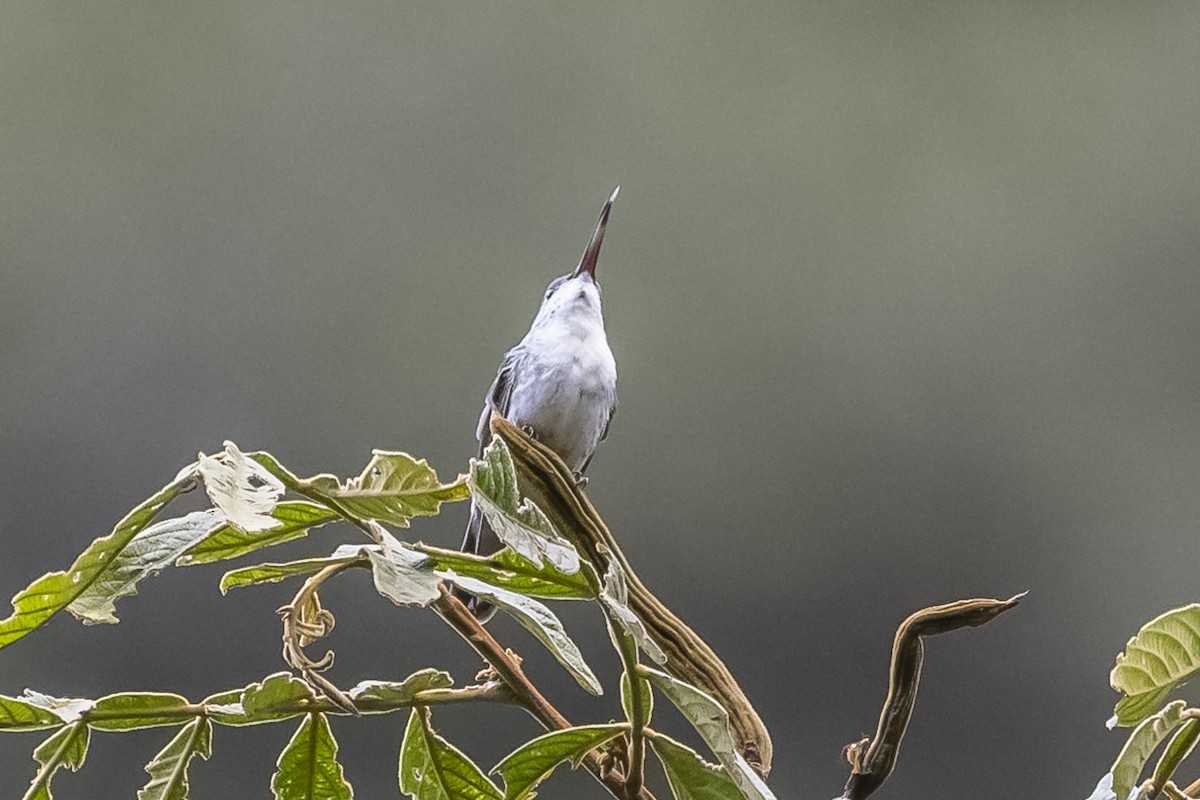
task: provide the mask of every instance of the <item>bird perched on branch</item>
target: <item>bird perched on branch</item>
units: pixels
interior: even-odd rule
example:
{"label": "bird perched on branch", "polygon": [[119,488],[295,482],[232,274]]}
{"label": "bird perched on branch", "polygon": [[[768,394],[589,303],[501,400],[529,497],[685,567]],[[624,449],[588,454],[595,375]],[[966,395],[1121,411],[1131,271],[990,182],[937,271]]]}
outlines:
{"label": "bird perched on branch", "polygon": [[[527,335],[507,352],[485,397],[477,432],[481,452],[491,439],[489,421],[493,411],[528,431],[556,452],[581,481],[599,442],[606,437],[616,406],[616,364],[606,338],[601,307],[601,290],[596,278],[597,263],[611,209],[620,187],[616,188],[604,206],[591,239],[574,271],[551,281]],[[487,556],[503,546],[477,505],[473,501],[462,547],[463,551]],[[489,619],[493,611],[492,605],[458,589],[456,594],[480,620]]]}

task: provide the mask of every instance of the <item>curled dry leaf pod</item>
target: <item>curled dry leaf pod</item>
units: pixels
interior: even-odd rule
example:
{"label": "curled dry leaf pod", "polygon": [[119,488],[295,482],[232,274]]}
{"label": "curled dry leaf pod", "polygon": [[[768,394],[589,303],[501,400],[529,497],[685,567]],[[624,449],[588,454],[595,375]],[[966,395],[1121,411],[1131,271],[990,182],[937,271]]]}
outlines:
{"label": "curled dry leaf pod", "polygon": [[665,654],[666,660],[662,667],[667,673],[708,693],[728,711],[733,736],[742,756],[763,778],[770,771],[772,757],[772,742],[767,728],[726,666],[707,643],[651,593],[638,578],[613,536],[594,507],[582,492],[570,470],[552,450],[498,415],[492,415],[491,430],[508,444],[523,493],[533,499],[561,534],[602,574],[606,572],[610,557],[618,562],[628,583],[629,606]]}
{"label": "curled dry leaf pod", "polygon": [[899,626],[893,644],[888,695],[882,710],[875,735],[863,756],[862,741],[851,746],[856,748],[852,772],[840,800],[863,800],[876,790],[890,775],[915,704],[923,659],[922,637],[984,624],[1017,605],[1025,595],[1022,593],[1006,600],[986,599],[969,599],[925,608],[911,615]]}

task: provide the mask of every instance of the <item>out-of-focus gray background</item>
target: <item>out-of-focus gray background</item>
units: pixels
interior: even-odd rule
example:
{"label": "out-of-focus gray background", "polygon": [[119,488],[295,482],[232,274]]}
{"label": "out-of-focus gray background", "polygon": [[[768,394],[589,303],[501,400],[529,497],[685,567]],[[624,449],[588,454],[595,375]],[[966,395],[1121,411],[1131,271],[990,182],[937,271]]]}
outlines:
{"label": "out-of-focus gray background", "polygon": [[[845,777],[840,747],[874,728],[894,626],[916,607],[957,598],[1031,591],[1025,605],[988,628],[930,642],[924,689],[897,771],[881,798],[1086,796],[1121,742],[1105,731],[1112,657],[1145,619],[1198,597],[1200,427],[1197,334],[1200,321],[1200,8],[1194,3],[728,3],[457,4],[453,3],[12,4],[0,27],[0,593],[5,599],[45,570],[58,568],[196,455],[230,440],[274,452],[298,472],[356,473],[374,447],[410,450],[451,476],[466,466],[481,398],[503,351],[524,333],[547,280],[575,265],[604,197],[622,185],[600,266],[611,342],[619,360],[621,411],[591,470],[591,494],[646,582],[722,652],[774,732],[779,797],[833,797]],[[123,689],[178,690],[194,698],[279,670],[277,617],[294,584],[217,594],[217,568],[170,571],[118,606],[123,625],[85,628],[65,617],[0,653],[0,691],[92,696]],[[477,659],[426,612],[392,608],[359,576],[348,576],[325,595],[338,617],[334,679],[344,685],[437,664],[469,682]],[[193,767],[194,797],[262,797],[290,725],[218,731],[213,760]],[[596,720],[618,715],[609,646],[594,612],[573,605],[561,611],[612,692],[591,701],[510,622],[494,626],[571,716]],[[56,780],[62,797],[131,797],[167,731],[98,736],[85,770]],[[359,797],[392,797],[403,716],[334,724]],[[489,766],[535,727],[515,710],[437,711],[439,728]],[[33,775],[34,735],[0,737],[0,786],[11,796]],[[466,513],[461,505],[410,532],[431,543],[457,544]],[[329,530],[268,558],[327,552],[355,532]],[[587,778],[566,775],[543,787],[548,797],[603,797]]]}

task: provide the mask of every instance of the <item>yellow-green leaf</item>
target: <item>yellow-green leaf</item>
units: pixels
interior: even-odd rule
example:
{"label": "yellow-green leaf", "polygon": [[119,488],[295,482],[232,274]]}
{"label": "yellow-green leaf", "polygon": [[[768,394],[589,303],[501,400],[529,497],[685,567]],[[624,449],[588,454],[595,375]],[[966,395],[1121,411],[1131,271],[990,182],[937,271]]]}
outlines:
{"label": "yellow-green leaf", "polygon": [[468,757],[434,732],[429,725],[429,708],[413,708],[401,747],[399,763],[399,789],[415,800],[502,800],[501,793]]}
{"label": "yellow-green leaf", "polygon": [[1111,687],[1125,695],[1116,705],[1110,726],[1132,726],[1154,713],[1176,686],[1200,669],[1200,604],[1191,604],[1165,613],[1147,623],[1128,641],[1125,651],[1118,656],[1110,677]]}

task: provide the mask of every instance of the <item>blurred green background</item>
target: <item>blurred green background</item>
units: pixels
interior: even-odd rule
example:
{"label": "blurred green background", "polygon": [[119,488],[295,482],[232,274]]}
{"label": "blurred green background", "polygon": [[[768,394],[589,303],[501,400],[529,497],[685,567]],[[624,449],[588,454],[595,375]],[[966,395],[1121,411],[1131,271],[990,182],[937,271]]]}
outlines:
{"label": "blurred green background", "polygon": [[[930,643],[922,696],[887,798],[1086,796],[1123,740],[1105,731],[1112,657],[1145,619],[1197,598],[1200,280],[1200,7],[1195,3],[328,3],[290,2],[6,4],[0,26],[0,588],[4,598],[71,557],[190,460],[226,440],[272,451],[298,472],[357,473],[374,447],[410,450],[451,476],[472,456],[479,403],[504,350],[524,334],[546,281],[574,266],[605,197],[622,184],[599,269],[620,377],[620,412],[592,467],[590,493],[646,582],[722,652],[776,735],[773,786],[780,797],[833,797],[846,776],[840,747],[874,728],[894,625],[917,607],[963,597],[1031,591],[1023,607],[990,626]],[[281,669],[276,615],[295,585],[217,594],[220,567],[171,571],[119,606],[121,626],[84,628],[65,617],[0,653],[0,691],[89,696],[122,689],[178,690],[195,698]],[[333,678],[343,686],[436,664],[469,682],[477,659],[427,613],[390,607],[361,576],[348,576],[325,596],[339,617]],[[612,691],[589,699],[520,630],[503,619],[494,626],[571,716],[601,720],[618,715],[611,655],[597,614],[570,605],[561,612]],[[193,797],[263,797],[289,726],[217,731],[214,760],[193,766]],[[131,797],[164,732],[98,736],[85,770],[56,779],[61,797]],[[334,724],[358,797],[396,797],[395,764],[403,717]],[[536,727],[516,711],[457,709],[434,714],[441,731],[489,766]],[[0,785],[10,797],[33,775],[34,736],[0,736]],[[460,505],[410,531],[430,543],[457,545],[467,512]],[[605,797],[587,778],[568,774],[543,787],[546,797]],[[327,552],[354,531],[324,531],[269,558]]]}

